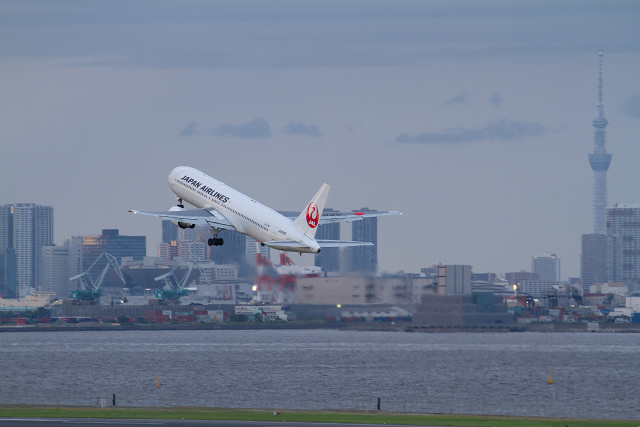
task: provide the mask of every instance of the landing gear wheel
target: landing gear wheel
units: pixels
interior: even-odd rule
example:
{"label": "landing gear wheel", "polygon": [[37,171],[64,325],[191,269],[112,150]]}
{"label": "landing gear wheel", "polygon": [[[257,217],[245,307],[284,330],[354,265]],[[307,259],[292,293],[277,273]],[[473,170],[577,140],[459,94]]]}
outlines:
{"label": "landing gear wheel", "polygon": [[222,238],[212,238],[208,239],[208,245],[211,246],[219,246],[223,245],[224,241]]}

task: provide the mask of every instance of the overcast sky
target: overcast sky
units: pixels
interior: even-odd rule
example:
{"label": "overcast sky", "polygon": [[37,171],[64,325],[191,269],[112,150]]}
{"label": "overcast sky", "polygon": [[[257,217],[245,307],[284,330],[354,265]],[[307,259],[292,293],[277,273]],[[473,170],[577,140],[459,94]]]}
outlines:
{"label": "overcast sky", "polygon": [[379,218],[379,271],[417,272],[436,263],[471,264],[475,273],[531,270],[531,257],[550,251],[561,257],[563,278],[579,276],[581,234],[592,232],[592,174],[587,157],[594,145],[591,120],[596,117],[598,50],[604,50],[604,97],[608,152],[614,155],[608,175],[609,202],[640,202],[640,1],[346,1],[21,1],[0,1],[0,182],[0,204],[30,202],[54,206],[56,244],[74,235],[96,235],[104,228],[119,228],[122,234],[146,235],[151,256],[161,237],[159,220],[131,215],[127,209],[164,210],[176,204],[166,179],[175,165],[193,166],[278,210],[302,210],[324,181],[332,186],[327,206],[341,211],[362,208],[401,210],[404,216]]}

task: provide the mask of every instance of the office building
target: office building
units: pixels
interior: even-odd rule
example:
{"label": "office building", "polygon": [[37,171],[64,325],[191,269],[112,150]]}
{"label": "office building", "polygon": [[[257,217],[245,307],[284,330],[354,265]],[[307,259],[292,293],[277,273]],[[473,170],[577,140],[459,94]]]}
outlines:
{"label": "office building", "polygon": [[556,254],[549,253],[545,253],[537,257],[532,257],[532,272],[538,275],[539,280],[553,282],[553,281],[560,282],[560,260]]}
{"label": "office building", "polygon": [[[323,272],[336,272],[340,271],[340,248],[323,248],[321,252],[315,256],[314,262],[316,267],[321,267]],[[316,239],[335,240],[340,240],[340,222],[323,224],[318,226],[315,237]],[[322,216],[340,215],[340,211],[328,208],[324,208]]]}
{"label": "office building", "polygon": [[3,298],[16,299],[18,291],[17,286],[17,265],[15,251],[13,248],[7,248],[5,249],[0,249],[0,296]]}
{"label": "office building", "polygon": [[64,246],[68,248],[69,258],[68,262],[69,272],[69,277],[73,277],[83,272],[83,237],[77,236],[69,239],[65,239]]}
{"label": "office building", "polygon": [[120,265],[122,257],[131,257],[132,259],[141,261],[146,255],[146,236],[128,236],[120,235],[118,229],[103,229],[101,235],[95,236],[82,236],[83,256],[83,271],[90,267],[96,259],[106,252],[116,258]]}
{"label": "office building", "polygon": [[31,203],[18,203],[0,206],[0,250],[12,249],[15,251],[16,269],[17,297],[25,296],[40,284],[42,260],[42,247],[53,245],[53,208],[49,206],[42,206]]}
{"label": "office building", "polygon": [[58,299],[65,299],[70,296],[71,286],[69,271],[69,261],[70,259],[68,246],[44,246],[43,250],[42,275],[41,290],[47,292],[51,292],[55,294]]}
{"label": "office building", "polygon": [[[359,246],[351,248],[352,256],[352,264],[351,271],[363,273],[374,274],[377,272],[378,265],[377,250],[378,246],[377,217],[372,217],[352,222],[352,240],[356,241],[371,242],[373,246]],[[355,212],[378,212],[367,208],[363,208]]]}
{"label": "office building", "polygon": [[582,234],[581,255],[581,282],[583,291],[588,293],[591,286],[597,283],[602,283],[607,281],[606,255],[606,243],[607,239],[605,234],[601,233]]}
{"label": "office building", "polygon": [[178,241],[178,233],[179,227],[175,225],[169,220],[162,220],[161,224],[162,230],[162,243],[169,243],[173,241]]}
{"label": "office building", "polygon": [[640,203],[633,204],[629,203],[618,203],[613,207],[607,209],[607,273],[608,281],[628,284],[630,292],[640,292]]}
{"label": "office building", "polygon": [[[120,235],[118,229],[103,229],[101,235],[95,236],[82,236],[82,271],[87,271],[90,269],[91,274],[98,274],[107,266],[107,261],[102,255],[106,253],[115,257],[119,265],[122,265],[122,258],[125,257],[137,261],[142,261],[146,255],[146,236],[128,236]],[[107,277],[102,287],[121,287],[121,282],[115,283],[111,278]]]}

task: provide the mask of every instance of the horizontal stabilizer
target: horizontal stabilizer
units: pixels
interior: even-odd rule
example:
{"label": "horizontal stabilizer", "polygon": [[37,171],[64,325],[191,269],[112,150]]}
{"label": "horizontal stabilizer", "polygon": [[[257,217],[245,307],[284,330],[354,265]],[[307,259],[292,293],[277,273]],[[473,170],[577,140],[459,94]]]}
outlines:
{"label": "horizontal stabilizer", "polygon": [[265,245],[270,246],[293,247],[300,247],[304,245],[301,242],[293,240],[278,240],[274,241],[269,241],[263,242]]}
{"label": "horizontal stabilizer", "polygon": [[319,244],[321,248],[346,247],[363,246],[371,246],[374,244],[370,242],[351,241],[333,240],[316,240],[318,244]]}
{"label": "horizontal stabilizer", "polygon": [[[368,211],[366,212],[332,212],[324,214],[320,217],[319,221],[319,225],[326,224],[344,222],[349,222],[361,220],[365,218],[378,217],[382,216],[397,215],[402,215],[402,213],[398,211]],[[296,218],[292,217],[288,218],[293,221]]]}

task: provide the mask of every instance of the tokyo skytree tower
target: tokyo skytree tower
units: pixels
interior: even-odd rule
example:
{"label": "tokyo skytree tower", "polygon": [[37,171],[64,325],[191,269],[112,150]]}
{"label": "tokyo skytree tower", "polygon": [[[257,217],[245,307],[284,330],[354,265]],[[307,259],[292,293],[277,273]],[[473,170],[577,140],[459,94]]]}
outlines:
{"label": "tokyo skytree tower", "polygon": [[606,229],[606,221],[605,210],[607,206],[607,189],[606,176],[611,160],[611,154],[606,154],[606,127],[608,123],[604,116],[603,93],[603,78],[602,73],[603,59],[604,51],[598,51],[599,61],[598,96],[598,117],[593,120],[593,125],[595,129],[594,136],[594,150],[592,154],[589,154],[589,161],[594,174],[593,199],[593,217],[594,233],[605,233]]}

